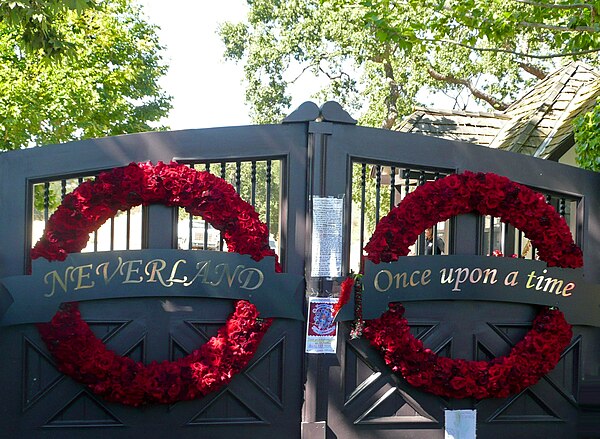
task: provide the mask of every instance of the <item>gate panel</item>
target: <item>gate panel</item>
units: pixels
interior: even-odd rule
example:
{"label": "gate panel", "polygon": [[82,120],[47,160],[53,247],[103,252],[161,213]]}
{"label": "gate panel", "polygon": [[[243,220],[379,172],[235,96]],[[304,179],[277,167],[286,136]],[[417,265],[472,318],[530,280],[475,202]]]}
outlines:
{"label": "gate panel", "polygon": [[[392,374],[377,352],[370,348],[365,340],[350,339],[348,324],[344,324],[344,336],[339,341],[337,357],[314,367],[315,382],[329,382],[326,395],[317,385],[314,395],[307,394],[307,401],[313,401],[315,421],[327,420],[328,437],[395,438],[444,438],[444,410],[477,409],[477,437],[494,438],[575,437],[581,411],[578,407],[579,387],[588,379],[598,377],[599,352],[594,346],[600,336],[598,328],[574,327],[574,337],[557,367],[537,384],[510,398],[478,401],[473,399],[449,400],[416,390],[399,377]],[[414,184],[424,184],[426,176],[466,170],[497,173],[547,194],[547,198],[566,219],[585,256],[584,272],[588,281],[598,283],[600,256],[600,219],[600,175],[534,158],[473,145],[434,138],[334,123],[326,129],[314,122],[309,129],[314,138],[315,156],[323,154],[321,196],[345,195],[346,200],[355,200],[347,203],[346,267],[356,270],[361,254],[354,254],[369,238],[372,232],[364,217],[369,214],[376,221],[390,209],[385,206],[394,196],[398,202]],[[412,302],[405,304],[407,317],[414,335],[422,339],[425,345],[442,356],[486,361],[507,354],[529,329],[538,309],[534,306],[503,303],[461,302]],[[438,227],[444,230],[442,236],[447,239],[445,252],[453,254],[490,254],[498,244],[505,253],[517,252],[529,258],[535,258],[535,249],[526,250],[522,235],[513,229],[501,227],[498,221],[470,215],[461,215]],[[378,198],[371,205],[376,212],[365,212],[369,204],[357,207],[356,180],[356,170],[366,163],[366,169],[362,175],[371,189],[357,188]],[[335,290],[337,283],[321,279],[310,279],[310,285],[321,285],[321,295]],[[421,254],[419,240],[415,245],[414,254]],[[324,398],[329,402],[326,408],[318,403]],[[350,224],[360,224],[359,230],[351,230]]]}
{"label": "gate panel", "polygon": [[[268,431],[276,437],[299,437],[302,396],[302,322],[278,319],[268,331],[251,363],[226,387],[199,400],[136,408],[109,403],[95,396],[83,386],[58,372],[34,325],[21,325],[0,329],[1,366],[4,371],[1,378],[0,429],[7,438],[120,438],[143,437],[218,438],[243,437]],[[0,249],[0,277],[25,274],[28,262],[33,216],[32,200],[38,181],[48,197],[46,181],[90,175],[136,161],[169,161],[173,159],[188,163],[230,163],[252,163],[258,161],[280,163],[280,191],[270,194],[285,214],[271,222],[278,226],[279,255],[286,272],[303,276],[304,241],[296,239],[294,231],[303,227],[306,186],[306,133],[303,125],[198,130],[167,133],[152,133],[71,143],[0,155],[0,204],[4,206],[0,234],[3,245]],[[109,300],[81,303],[82,315],[96,334],[115,352],[143,362],[174,360],[188,354],[215,334],[233,308],[231,301],[214,299],[171,299],[150,298]],[[141,242],[144,248],[178,248],[177,211],[158,205],[145,209]],[[238,173],[237,188],[256,185],[255,174],[246,183]],[[248,201],[252,201],[256,191],[251,189]],[[185,248],[195,248],[190,240]]]}

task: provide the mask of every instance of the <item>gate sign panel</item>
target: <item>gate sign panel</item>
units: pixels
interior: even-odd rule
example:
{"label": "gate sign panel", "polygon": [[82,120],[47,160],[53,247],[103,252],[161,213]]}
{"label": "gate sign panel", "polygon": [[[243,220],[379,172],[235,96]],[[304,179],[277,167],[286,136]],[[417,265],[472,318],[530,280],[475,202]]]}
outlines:
{"label": "gate sign panel", "polygon": [[513,258],[494,258],[470,255],[401,257],[397,262],[375,264],[367,260],[365,265],[363,307],[363,315],[366,320],[376,318],[386,311],[389,302],[400,302],[442,300],[476,300],[534,304],[557,307],[564,313],[571,324],[576,324],[596,326],[600,325],[600,286],[585,283],[581,269],[547,267],[546,262]]}
{"label": "gate sign panel", "polygon": [[32,275],[10,277],[0,280],[5,288],[4,295],[10,294],[9,301],[13,302],[2,319],[2,325],[42,322],[49,321],[62,303],[66,302],[137,297],[202,297],[247,300],[255,305],[263,317],[276,317],[303,320],[301,309],[302,303],[301,277],[284,273],[275,273],[272,257],[256,262],[246,255],[198,250],[188,251],[151,249],[153,250],[123,251],[72,254],[63,262],[51,262],[41,259],[33,261]]}

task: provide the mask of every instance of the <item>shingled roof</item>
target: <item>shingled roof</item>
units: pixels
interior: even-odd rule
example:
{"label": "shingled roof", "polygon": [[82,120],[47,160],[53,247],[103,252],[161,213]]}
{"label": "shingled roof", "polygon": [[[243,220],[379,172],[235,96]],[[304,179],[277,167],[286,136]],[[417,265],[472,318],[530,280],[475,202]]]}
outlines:
{"label": "shingled roof", "polygon": [[396,130],[470,142],[494,148],[503,149],[544,158],[556,160],[574,145],[573,130],[573,121],[577,116],[590,110],[595,104],[600,92],[600,73],[582,62],[573,62],[547,76],[505,110],[487,113],[418,108],[400,124]]}

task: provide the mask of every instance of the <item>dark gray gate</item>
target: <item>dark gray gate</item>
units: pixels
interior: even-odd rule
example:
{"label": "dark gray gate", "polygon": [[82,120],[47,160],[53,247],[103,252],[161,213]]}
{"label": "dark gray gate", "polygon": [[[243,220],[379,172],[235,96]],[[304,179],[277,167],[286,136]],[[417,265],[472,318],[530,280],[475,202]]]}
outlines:
{"label": "dark gray gate", "polygon": [[[283,125],[182,131],[123,136],[0,154],[0,278],[26,273],[33,226],[44,220],[52,210],[52,199],[68,191],[81,178],[134,161],[178,160],[228,178],[249,201],[260,204],[258,186],[266,184],[264,205],[278,205],[262,213],[271,227],[285,271],[305,277],[308,295],[335,296],[341,279],[310,278],[310,196],[344,196],[346,201],[343,272],[359,269],[361,249],[379,218],[416,186],[446,174],[467,169],[501,174],[541,191],[567,220],[585,255],[585,274],[589,283],[600,283],[600,175],[546,161],[457,142],[355,126],[354,121],[335,104],[327,104],[320,110],[307,104],[288,117]],[[576,327],[573,340],[556,369],[538,384],[513,397],[499,400],[448,400],[420,392],[389,372],[379,355],[362,340],[350,340],[347,323],[342,325],[337,355],[304,355],[304,324],[280,319],[269,331],[251,365],[223,390],[198,401],[134,409],[104,402],[56,370],[35,328],[29,324],[0,329],[1,373],[0,430],[6,438],[51,438],[218,437],[395,438],[444,437],[444,409],[477,409],[478,437],[556,438],[600,437],[598,386],[600,379],[600,330],[589,327]],[[175,359],[201,344],[222,324],[231,308],[231,302],[205,299],[176,301],[177,312],[166,312],[164,301],[149,299],[125,299],[82,304],[84,317],[113,350],[141,361]],[[414,303],[406,308],[411,327],[429,347],[443,355],[473,359],[489,359],[506,353],[527,331],[537,310],[527,305],[474,302]],[[438,226],[447,254],[488,254],[499,246],[504,253],[519,252],[535,258],[535,249],[527,249],[519,231],[500,225],[497,219],[463,215]],[[151,206],[140,215],[143,233],[138,238],[127,235],[126,246],[152,248],[222,248],[222,244],[201,219],[185,217],[161,206]],[[110,223],[108,237],[121,233],[117,223]],[[116,250],[111,237],[109,249],[93,246],[92,250]],[[421,252],[423,240],[415,246],[415,253]]]}
{"label": "dark gray gate", "polygon": [[[59,373],[33,325],[21,325],[2,329],[0,337],[1,369],[0,437],[9,438],[79,438],[246,437],[266,434],[270,437],[300,437],[302,393],[302,354],[303,326],[301,322],[279,319],[269,330],[251,364],[224,389],[199,400],[137,409],[108,403],[96,397],[79,384]],[[86,176],[136,161],[170,161],[174,159],[232,177],[234,186],[253,201],[266,190],[257,190],[257,185],[267,185],[268,205],[280,205],[289,215],[273,219],[278,209],[266,209],[267,222],[280,226],[273,233],[279,243],[279,252],[285,271],[303,276],[304,240],[297,238],[295,231],[304,229],[306,132],[303,125],[288,125],[157,133],[123,136],[2,154],[0,158],[0,201],[2,208],[0,234],[0,277],[24,273],[27,266],[33,224],[42,222],[52,208],[53,200]],[[110,348],[137,361],[172,360],[191,352],[213,335],[233,309],[231,301],[210,299],[177,299],[170,302],[157,299],[126,299],[81,304],[82,313],[98,336],[102,337]],[[126,246],[150,248],[210,248],[214,241],[202,237],[212,231],[198,219],[184,217],[161,205],[152,205],[141,214],[127,213],[127,224],[142,218],[141,236],[128,236],[135,227],[119,232],[119,220],[110,223],[110,248],[104,248],[96,241],[95,250],[111,250],[119,240],[121,233],[127,233]],[[268,178],[259,180],[261,168]]]}
{"label": "dark gray gate", "polygon": [[[598,389],[600,355],[600,330],[595,327],[574,327],[574,337],[557,367],[536,385],[511,398],[484,400],[449,400],[418,391],[390,372],[379,355],[363,339],[351,340],[348,327],[344,325],[336,356],[310,357],[304,420],[307,436],[323,438],[444,438],[444,410],[477,409],[477,436],[483,438],[547,438],[600,437],[600,423],[593,421],[599,401],[589,396]],[[359,258],[352,257],[356,247],[362,247],[373,231],[366,210],[371,205],[371,223],[375,222],[415,186],[449,173],[467,170],[498,173],[542,192],[571,226],[572,232],[585,254],[585,274],[589,282],[600,283],[600,175],[552,162],[463,143],[344,124],[312,123],[309,127],[315,158],[313,195],[336,196],[343,194],[355,204],[347,202],[346,267],[357,271]],[[485,361],[506,354],[530,328],[538,309],[528,305],[462,302],[406,303],[408,319],[414,334],[439,355]],[[495,218],[461,215],[437,227],[443,230],[447,254],[491,254],[494,249],[535,258],[535,249],[527,248],[522,234],[513,228],[502,225]],[[321,279],[307,279],[310,286],[323,294],[335,290],[337,283]],[[417,242],[414,252],[421,253],[422,243]],[[364,203],[370,194],[374,201]]]}

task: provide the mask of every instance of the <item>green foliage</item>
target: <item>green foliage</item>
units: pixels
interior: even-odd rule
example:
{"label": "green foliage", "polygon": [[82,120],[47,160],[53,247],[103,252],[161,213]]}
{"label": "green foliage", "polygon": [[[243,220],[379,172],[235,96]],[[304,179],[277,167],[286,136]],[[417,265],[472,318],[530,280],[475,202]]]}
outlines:
{"label": "green foliage", "polygon": [[0,0],[0,22],[14,30],[15,36],[24,50],[34,52],[40,52],[49,57],[53,57],[61,54],[70,53],[76,50],[76,46],[71,42],[61,26],[62,16],[68,12],[80,13],[88,9],[95,9],[100,7],[101,2],[93,0]]}
{"label": "green foliage", "polygon": [[221,28],[221,36],[226,48],[224,57],[244,64],[247,87],[247,97],[254,120],[258,122],[276,122],[289,112],[290,99],[288,88],[301,75],[309,72],[325,80],[326,85],[319,93],[319,100],[336,99],[347,109],[363,112],[362,124],[392,128],[418,104],[427,104],[419,98],[438,91],[454,98],[457,106],[464,107],[465,96],[491,108],[502,109],[526,88],[564,61],[576,58],[597,66],[600,47],[600,0],[589,3],[543,3],[531,0],[291,0],[251,0],[247,23],[226,23]]}
{"label": "green foliage", "polygon": [[[64,37],[63,41],[77,49],[58,58],[49,58],[44,50],[25,50],[14,41],[19,29],[6,20],[0,21],[0,55],[2,62],[0,73],[0,151],[66,141],[152,130],[151,124],[166,115],[170,107],[170,98],[158,86],[158,79],[166,73],[166,67],[162,61],[155,27],[145,22],[140,15],[139,8],[130,5],[129,0],[109,0],[102,2],[102,7],[89,7],[79,11],[86,2],[73,0],[53,16],[52,27]],[[21,1],[17,4],[41,4]],[[53,2],[41,2],[48,5]]]}
{"label": "green foliage", "polygon": [[577,162],[580,167],[594,171],[600,172],[600,104],[598,104],[592,110],[577,119],[575,123],[575,137],[577,157]]}

